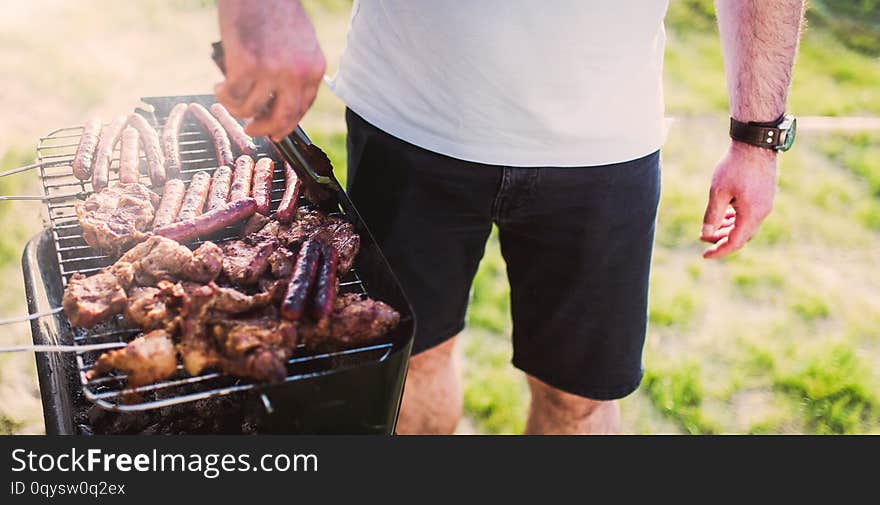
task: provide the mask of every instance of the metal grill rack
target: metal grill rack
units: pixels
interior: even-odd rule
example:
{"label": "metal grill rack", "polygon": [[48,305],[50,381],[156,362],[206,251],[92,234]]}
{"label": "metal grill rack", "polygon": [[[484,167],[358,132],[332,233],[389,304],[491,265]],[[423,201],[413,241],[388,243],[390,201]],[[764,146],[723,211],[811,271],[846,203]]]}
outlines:
{"label": "metal grill rack", "polygon": [[[72,176],[71,165],[83,127],[75,126],[56,130],[39,139],[37,150],[43,193],[52,198],[47,200],[48,217],[61,276],[60,281],[64,287],[74,273],[90,275],[111,264],[114,258],[99,254],[85,243],[74,210],[76,199],[92,192],[90,181],[81,181]],[[125,389],[126,375],[118,373],[87,380],[85,376],[101,353],[95,352],[76,352],[76,363],[84,397],[104,409],[121,412],[136,412],[170,406],[260,388],[260,384],[235,378],[218,372],[206,372],[196,376],[188,376],[179,364],[177,374],[170,379],[132,389]],[[393,343],[381,343],[340,351],[315,354],[300,346],[288,362],[288,374],[285,383],[331,373],[338,369],[366,362],[384,361],[392,351]],[[195,172],[208,170],[211,174],[218,164],[213,145],[209,137],[191,117],[186,116],[180,135],[181,157],[181,177],[187,184]],[[66,344],[81,345],[114,342],[127,342],[140,335],[140,330],[129,327],[120,315],[89,330],[67,327],[70,340]],[[160,131],[171,108],[175,103],[197,101],[208,107],[212,101],[202,95],[145,99],[150,104],[138,110]],[[356,270],[352,269],[340,282],[340,293],[357,293],[367,297],[367,287]],[[272,194],[272,210],[276,209],[284,191],[284,163],[276,163]],[[237,238],[236,228],[231,227],[210,239],[217,243]],[[118,179],[119,149],[112,156],[110,182],[111,187]],[[148,184],[145,161],[141,158],[141,181]],[[264,144],[258,146],[257,159],[270,155]],[[299,205],[309,205],[302,196]],[[160,193],[162,188],[152,188]]]}

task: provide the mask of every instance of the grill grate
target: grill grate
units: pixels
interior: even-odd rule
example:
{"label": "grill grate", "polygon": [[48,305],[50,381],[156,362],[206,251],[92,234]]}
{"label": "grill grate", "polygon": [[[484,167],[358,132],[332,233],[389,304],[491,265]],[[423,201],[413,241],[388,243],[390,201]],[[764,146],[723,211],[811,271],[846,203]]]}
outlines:
{"label": "grill grate", "polygon": [[[76,197],[62,195],[91,194],[91,181],[81,181],[72,176],[71,165],[83,128],[78,126],[58,129],[39,139],[37,153],[44,195],[58,197],[47,201],[47,211],[61,276],[60,281],[65,288],[73,273],[92,274],[111,264],[114,259],[96,252],[85,243],[74,210]],[[131,389],[125,389],[125,375],[120,373],[102,376],[89,381],[85,377],[101,352],[76,352],[76,363],[84,397],[104,409],[122,412],[143,411],[256,389],[260,384],[214,372],[205,372],[196,376],[188,376],[179,364],[177,372],[171,379]],[[288,374],[285,383],[331,373],[339,368],[387,358],[392,351],[393,343],[383,343],[334,352],[315,354],[300,346],[288,362]],[[217,162],[212,141],[188,114],[181,127],[181,178],[188,184],[194,173],[207,170],[212,174]],[[141,334],[140,330],[129,327],[120,315],[89,330],[68,327],[70,340],[63,343],[79,345],[113,342],[128,342]],[[211,101],[202,95],[149,100],[160,105],[144,115],[160,132],[171,108],[175,103],[197,101],[208,107]],[[355,268],[340,280],[340,293],[357,293],[367,297],[367,288]],[[272,210],[276,209],[284,191],[284,165],[277,162],[272,191]],[[119,148],[114,151],[110,168],[110,186],[118,181]],[[236,238],[235,228],[229,228],[211,241],[219,243]],[[145,161],[142,155],[140,165],[141,183],[149,183]],[[258,143],[257,159],[268,156],[267,145]],[[307,201],[301,196],[299,205],[308,205]],[[152,188],[160,193],[162,188]]]}

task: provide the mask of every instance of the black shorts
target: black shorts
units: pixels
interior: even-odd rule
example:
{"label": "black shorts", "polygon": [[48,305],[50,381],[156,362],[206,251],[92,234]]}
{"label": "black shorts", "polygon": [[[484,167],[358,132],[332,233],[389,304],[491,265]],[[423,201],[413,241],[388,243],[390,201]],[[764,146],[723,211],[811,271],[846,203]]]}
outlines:
{"label": "black shorts", "polygon": [[510,282],[515,366],[543,382],[567,392],[597,400],[622,398],[638,388],[642,375],[642,351],[646,331],[648,283],[660,183],[659,152],[625,163],[577,168],[528,168],[487,165],[459,160],[420,148],[383,132],[348,109],[348,185],[351,198],[370,227],[414,307],[417,329],[414,352],[423,351],[450,339],[464,328],[470,288],[493,223],[498,226],[500,243]]}

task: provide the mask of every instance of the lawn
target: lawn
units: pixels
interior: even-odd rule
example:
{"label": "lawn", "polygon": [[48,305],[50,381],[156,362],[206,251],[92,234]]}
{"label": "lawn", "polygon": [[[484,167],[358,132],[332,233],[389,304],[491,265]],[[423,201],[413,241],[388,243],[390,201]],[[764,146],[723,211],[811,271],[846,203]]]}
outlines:
{"label": "lawn", "polygon": [[[703,0],[673,0],[667,23],[669,33],[665,83],[669,115],[676,116],[663,155],[663,188],[652,276],[650,318],[642,388],[622,402],[626,433],[880,433],[880,234],[880,131],[842,135],[802,131],[795,149],[781,157],[779,191],[773,213],[747,249],[721,262],[702,261],[697,236],[711,173],[726,146],[726,99],[722,62],[710,3]],[[217,39],[215,12],[209,2],[145,0],[99,4],[103,16],[93,16],[98,2],[90,0],[60,5],[50,0],[37,0],[0,19],[0,61],[17,71],[0,75],[0,109],[8,111],[0,129],[0,157],[4,169],[30,160],[36,138],[51,127],[75,124],[93,112],[107,117],[133,107],[137,96],[209,92],[219,76],[208,58],[210,42]],[[459,347],[465,381],[465,416],[458,430],[464,433],[518,433],[524,426],[529,394],[523,376],[509,364],[511,354],[508,288],[496,235],[492,235],[476,279],[465,332]],[[880,59],[868,36],[877,27],[875,13],[845,12],[837,0],[815,2],[794,76],[790,110],[802,115],[880,115]],[[18,257],[27,239],[42,227],[38,204],[0,204],[0,271],[4,276],[0,298],[0,318],[25,313]],[[42,421],[32,355],[0,356],[0,432],[41,432]],[[339,175],[345,172],[343,105],[324,89],[303,124],[315,142],[327,150]],[[344,43],[349,4],[343,0],[308,3],[332,72]],[[36,191],[33,175],[0,180],[2,192]],[[25,324],[5,331],[0,343],[25,342],[30,338]]]}

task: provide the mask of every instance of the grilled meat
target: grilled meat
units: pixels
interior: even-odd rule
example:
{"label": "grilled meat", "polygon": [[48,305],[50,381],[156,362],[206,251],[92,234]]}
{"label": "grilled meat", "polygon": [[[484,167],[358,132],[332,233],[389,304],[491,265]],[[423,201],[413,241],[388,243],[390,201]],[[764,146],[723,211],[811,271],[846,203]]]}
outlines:
{"label": "grilled meat", "polygon": [[155,214],[155,218],[153,222],[153,229],[165,226],[174,222],[179,213],[183,203],[186,189],[183,181],[179,179],[173,178],[167,180],[164,186],[162,198],[158,208]]}
{"label": "grilled meat", "polygon": [[224,243],[223,248],[223,273],[235,284],[243,286],[256,284],[261,276],[265,273],[269,266],[269,258],[277,248],[277,241],[271,238],[260,237],[256,236]]}
{"label": "grilled meat", "polygon": [[245,133],[244,129],[222,104],[215,103],[210,106],[210,111],[219,122],[223,126],[239,153],[254,156],[257,150],[257,147],[252,138]]}
{"label": "grilled meat", "polygon": [[290,223],[293,219],[295,215],[297,206],[297,202],[302,184],[293,168],[286,162],[284,163],[285,171],[285,190],[281,200],[276,211],[276,217],[280,223]]}
{"label": "grilled meat", "polygon": [[148,171],[153,187],[157,188],[163,186],[166,180],[165,160],[157,132],[141,114],[133,113],[128,116],[128,124],[133,127],[138,131],[140,139],[145,155]]}
{"label": "grilled meat", "polygon": [[157,329],[167,329],[174,326],[176,313],[180,305],[179,301],[183,295],[182,286],[177,284],[164,280],[158,283],[156,287],[148,286],[136,286],[130,289],[128,297],[128,302],[124,312],[124,317],[129,323],[146,331]]}
{"label": "grilled meat", "polygon": [[160,280],[184,280],[207,283],[215,279],[222,269],[222,252],[218,246],[211,242],[205,242],[194,251],[172,240],[159,236],[153,236],[130,250],[108,269],[117,276],[123,286],[139,285],[144,286],[156,286]]}
{"label": "grilled meat", "polygon": [[128,386],[132,388],[153,383],[167,378],[175,373],[177,366],[176,352],[170,334],[164,330],[155,330],[130,342],[124,348],[115,350],[102,354],[93,367],[87,374],[87,379],[91,380],[99,375],[112,370],[122,370],[128,375]]}
{"label": "grilled meat", "polygon": [[252,195],[257,203],[257,212],[262,215],[268,216],[269,214],[274,173],[274,162],[269,158],[260,158],[257,162],[254,168],[253,182],[252,187]]}
{"label": "grilled meat", "polygon": [[231,180],[231,169],[226,166],[220,166],[214,172],[211,181],[207,203],[207,209],[208,211],[225,206],[229,199],[229,195]]}
{"label": "grilled meat", "polygon": [[165,174],[167,179],[174,179],[180,177],[181,167],[181,162],[179,140],[179,134],[183,119],[188,109],[187,103],[179,103],[172,108],[166,120],[161,136],[161,143],[164,149],[165,165]]}
{"label": "grilled meat", "polygon": [[274,311],[268,311],[262,317],[243,319],[223,320],[211,326],[211,333],[222,354],[219,366],[225,371],[241,377],[249,377],[257,380],[275,382],[283,380],[286,375],[286,363],[292,354],[297,342],[297,334],[295,325],[286,321],[280,321]]}
{"label": "grilled meat", "polygon": [[135,128],[128,126],[123,130],[120,151],[120,158],[118,172],[119,182],[124,183],[138,183],[140,178],[139,167],[139,133]]}
{"label": "grilled meat", "polygon": [[256,233],[276,237],[281,244],[297,251],[307,239],[313,239],[319,242],[328,244],[334,247],[338,254],[337,268],[339,276],[351,269],[360,246],[360,236],[355,232],[352,224],[338,216],[330,216],[320,211],[303,208],[299,208],[296,215],[297,219],[289,224],[282,224],[276,221],[271,222]]}
{"label": "grilled meat", "polygon": [[92,167],[92,184],[94,192],[101,191],[107,187],[109,180],[109,168],[113,152],[116,145],[126,124],[127,118],[124,116],[118,116],[105,128],[101,132],[98,142],[94,161]]}
{"label": "grilled meat", "polygon": [[83,238],[87,244],[96,250],[115,257],[135,244],[144,240],[147,236],[144,232],[148,231],[154,219],[153,193],[140,183],[120,183],[111,188],[106,188],[89,196],[85,201],[75,203],[75,211],[83,231]]}
{"label": "grilled meat", "polygon": [[335,301],[333,310],[328,316],[314,324],[300,324],[299,329],[299,336],[306,345],[312,348],[321,347],[328,344],[341,347],[349,347],[367,343],[391,331],[399,322],[399,313],[385,303],[370,299],[361,299],[359,295],[352,293],[339,296]]}
{"label": "grilled meat", "polygon": [[99,142],[99,138],[102,128],[102,123],[99,117],[93,117],[86,122],[72,164],[73,175],[80,180],[88,180],[91,176],[93,163],[95,159],[96,149]]}
{"label": "grilled meat", "polygon": [[188,111],[206,131],[211,138],[215,148],[218,165],[234,166],[234,161],[229,136],[224,128],[217,120],[205,107],[197,103],[190,103],[188,106]]}
{"label": "grilled meat", "polygon": [[65,290],[62,301],[62,307],[73,327],[91,328],[96,324],[122,312],[125,308],[127,299],[125,291],[113,274],[107,271],[103,271],[89,277],[77,273],[72,276]]}
{"label": "grilled meat", "polygon": [[211,177],[206,171],[199,171],[193,175],[186,193],[176,220],[179,221],[188,220],[194,218],[202,213],[208,194]]}
{"label": "grilled meat", "polygon": [[201,237],[208,236],[226,227],[241,221],[253,215],[256,211],[256,204],[253,198],[245,198],[235,201],[231,201],[224,206],[209,211],[190,219],[159,227],[153,231],[158,235],[168,237],[180,242],[189,242]]}

